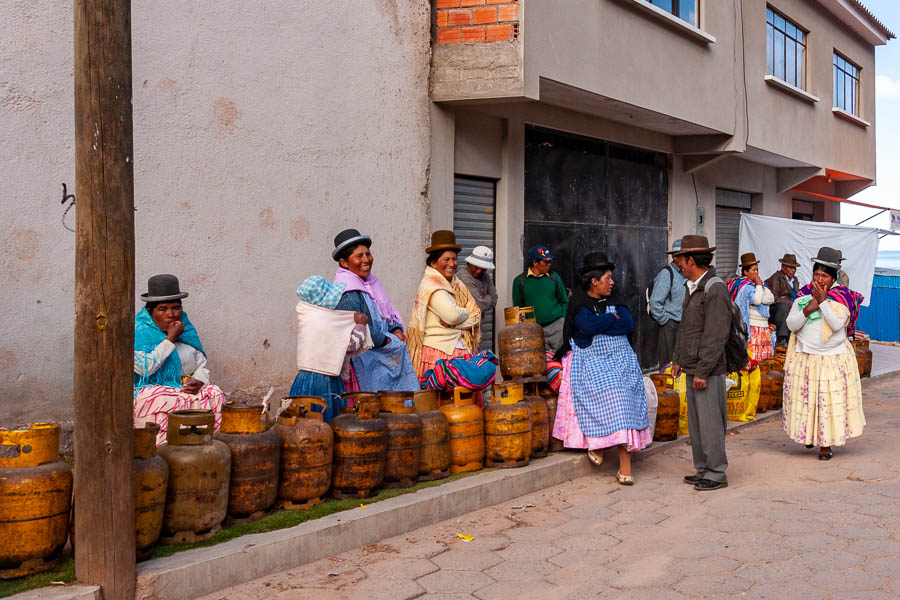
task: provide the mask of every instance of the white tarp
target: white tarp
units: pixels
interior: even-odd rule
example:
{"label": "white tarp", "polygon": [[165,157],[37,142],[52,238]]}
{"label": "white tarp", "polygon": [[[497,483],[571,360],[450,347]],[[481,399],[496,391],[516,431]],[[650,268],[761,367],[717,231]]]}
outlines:
{"label": "white tarp", "polygon": [[794,253],[800,266],[796,272],[801,286],[812,281],[812,260],[819,248],[825,246],[841,250],[846,260],[842,264],[850,279],[850,288],[864,295],[864,307],[869,305],[879,241],[876,229],[842,224],[796,220],[745,213],[741,215],[739,247],[739,253],[753,252],[760,261],[759,269],[760,275],[764,280],[781,267],[778,261],[786,253]]}

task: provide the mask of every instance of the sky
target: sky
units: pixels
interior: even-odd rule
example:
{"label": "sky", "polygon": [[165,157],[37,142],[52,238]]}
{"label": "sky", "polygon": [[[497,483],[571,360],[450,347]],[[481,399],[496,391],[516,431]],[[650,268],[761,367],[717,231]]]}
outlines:
{"label": "sky", "polygon": [[[900,40],[892,39],[887,45],[876,47],[876,129],[877,181],[875,185],[853,196],[853,200],[900,210]],[[862,0],[863,4],[891,31],[900,36],[900,0]],[[855,224],[875,214],[876,210],[843,203],[841,207],[841,219],[843,223]],[[878,250],[900,250],[900,235],[884,237],[881,242]],[[884,213],[863,224],[886,229],[889,224],[888,213]]]}

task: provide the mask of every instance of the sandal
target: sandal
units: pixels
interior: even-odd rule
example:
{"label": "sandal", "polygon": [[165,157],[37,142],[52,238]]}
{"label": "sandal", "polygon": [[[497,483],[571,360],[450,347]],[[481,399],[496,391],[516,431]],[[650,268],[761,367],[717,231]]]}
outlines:
{"label": "sandal", "polygon": [[587,455],[589,459],[593,464],[597,466],[601,466],[603,461],[603,455],[602,450],[588,450]]}
{"label": "sandal", "polygon": [[616,476],[618,483],[622,485],[629,486],[634,485],[634,479],[632,475],[624,475],[620,472],[617,472]]}

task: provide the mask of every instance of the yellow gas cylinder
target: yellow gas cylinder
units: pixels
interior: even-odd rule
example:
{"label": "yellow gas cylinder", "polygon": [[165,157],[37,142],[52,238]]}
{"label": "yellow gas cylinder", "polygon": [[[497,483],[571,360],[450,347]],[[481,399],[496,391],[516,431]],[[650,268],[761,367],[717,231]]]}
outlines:
{"label": "yellow gas cylinder", "polygon": [[169,480],[161,541],[165,543],[188,544],[208,539],[218,532],[226,515],[229,496],[229,483],[231,468],[231,453],[227,445],[213,438],[214,424],[214,413],[208,410],[183,410],[170,413],[168,421],[167,443],[159,447],[158,453],[166,460],[169,467]]}
{"label": "yellow gas cylinder", "polygon": [[418,481],[429,481],[443,478],[449,476],[449,469],[451,461],[449,424],[444,413],[437,409],[438,403],[438,393],[433,390],[422,390],[414,393],[414,408],[421,420],[423,428],[422,442],[418,472]]}
{"label": "yellow gas cylinder", "polygon": [[71,469],[59,459],[60,426],[53,423],[34,423],[28,429],[14,430],[0,430],[0,578],[13,578],[48,570],[60,562],[60,555],[67,542],[73,478]]}
{"label": "yellow gas cylinder", "polygon": [[134,456],[132,464],[133,484],[135,503],[135,521],[137,560],[146,560],[151,554],[160,535],[164,516],[168,476],[168,465],[162,457],[158,456],[156,440],[160,427],[157,423],[149,422],[142,428],[136,428],[134,434]]}
{"label": "yellow gas cylinder", "polygon": [[493,385],[490,403],[485,404],[484,415],[485,465],[489,467],[512,468],[525,466],[529,464],[531,449],[531,434],[532,422],[530,405],[523,402],[523,387],[521,383],[505,383]]}
{"label": "yellow gas cylinder", "polygon": [[552,435],[556,418],[558,403],[558,393],[551,389],[546,383],[540,386],[539,395],[546,401],[548,408],[550,436],[549,452],[559,452],[564,450],[563,442]]}
{"label": "yellow gas cylinder", "polygon": [[449,422],[451,462],[450,470],[451,474],[480,470],[483,466],[485,452],[484,427],[484,418],[482,409],[474,404],[474,394],[471,390],[458,386],[454,390],[454,400],[452,404],[447,404],[440,407]]}

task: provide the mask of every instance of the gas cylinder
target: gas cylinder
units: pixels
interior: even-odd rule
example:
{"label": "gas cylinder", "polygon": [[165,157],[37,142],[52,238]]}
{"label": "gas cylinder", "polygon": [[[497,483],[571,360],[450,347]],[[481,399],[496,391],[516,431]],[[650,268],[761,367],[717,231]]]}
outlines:
{"label": "gas cylinder", "polygon": [[564,450],[563,442],[553,436],[553,431],[557,412],[558,402],[558,393],[554,391],[547,385],[545,384],[540,387],[539,394],[547,403],[549,419],[550,439],[549,452],[559,452]]}
{"label": "gas cylinder", "polygon": [[539,396],[529,396],[525,398],[524,402],[530,405],[532,422],[531,433],[531,458],[542,458],[548,455],[550,439],[549,412],[548,406],[545,400]]}
{"label": "gas cylinder", "polygon": [[339,499],[368,497],[383,483],[388,443],[388,433],[386,421],[378,417],[380,402],[377,394],[365,393],[355,393],[352,397],[354,401],[352,413],[342,414],[332,420],[331,425],[334,432],[334,449],[332,487],[332,495]]}
{"label": "gas cylinder", "polygon": [[210,538],[218,532],[227,512],[231,466],[231,452],[223,442],[213,439],[214,413],[208,410],[181,410],[169,414],[166,444],[160,446],[158,452],[167,462],[169,469],[169,480],[161,541],[165,543],[190,544]]}
{"label": "gas cylinder", "polygon": [[674,379],[671,375],[655,373],[650,375],[658,395],[658,403],[657,416],[653,440],[663,442],[677,439],[680,404],[680,396],[674,389]]}
{"label": "gas cylinder", "polygon": [[872,352],[869,348],[869,340],[854,340],[853,344],[859,370],[859,374],[861,378],[871,376],[872,364]]}
{"label": "gas cylinder", "polygon": [[413,486],[417,478],[421,455],[423,428],[420,416],[414,412],[414,399],[413,392],[393,391],[383,391],[379,392],[381,402],[381,411],[378,416],[386,422],[388,430],[388,447],[385,463],[384,488],[400,488]]}
{"label": "gas cylinder", "polygon": [[758,366],[760,373],[760,379],[759,398],[757,406],[757,413],[765,413],[774,405],[773,388],[773,381],[770,375],[770,366],[767,361],[763,361]]}
{"label": "gas cylinder", "polygon": [[418,481],[429,481],[443,478],[449,476],[449,469],[451,462],[449,424],[444,413],[437,409],[438,393],[433,390],[422,390],[414,393],[414,410],[419,416],[422,423],[422,442],[418,472]]}
{"label": "gas cylinder", "polygon": [[[331,426],[323,422],[323,411],[328,407],[323,398],[312,396],[295,396],[289,398],[292,402],[279,416],[273,430],[279,438],[281,446],[281,457],[280,482],[278,490],[278,507],[287,510],[295,510],[309,508],[320,504],[331,486],[334,436]],[[311,410],[313,406],[320,407],[320,411]]]}
{"label": "gas cylinder", "polygon": [[777,358],[773,358],[768,360],[770,368],[769,373],[772,379],[773,401],[772,409],[781,409],[783,402],[783,383],[784,375],[783,370]]}
{"label": "gas cylinder", "polygon": [[166,461],[157,454],[156,439],[161,425],[149,421],[143,428],[134,428],[134,456],[132,464],[133,484],[135,503],[135,523],[137,560],[145,560],[150,557],[161,532],[164,514],[169,470]]}
{"label": "gas cylinder", "polygon": [[471,390],[457,386],[454,390],[454,399],[452,404],[447,404],[440,407],[449,422],[451,460],[450,473],[458,473],[482,469],[485,452],[484,437],[484,419],[482,409],[474,404],[474,394]]}
{"label": "gas cylinder", "polygon": [[528,465],[531,452],[531,434],[532,422],[531,407],[523,401],[523,387],[521,383],[505,383],[493,385],[490,402],[485,404],[484,413],[485,465],[489,467],[508,468],[522,467]]}
{"label": "gas cylinder", "polygon": [[276,501],[279,484],[279,471],[281,456],[280,438],[276,432],[268,430],[262,405],[252,406],[239,406],[227,401],[223,406],[220,430],[213,437],[224,443],[231,451],[231,473],[229,489],[228,516],[236,522],[248,522],[261,518]]}
{"label": "gas cylinder", "polygon": [[508,326],[501,330],[498,335],[498,345],[500,368],[504,379],[510,379],[516,377],[529,377],[543,375],[546,369],[546,354],[543,329],[538,323],[520,323],[520,324]]}
{"label": "gas cylinder", "polygon": [[0,541],[0,579],[13,578],[48,570],[59,563],[68,535],[73,476],[70,468],[59,459],[60,425],[53,423],[32,423],[28,429],[0,430]]}

